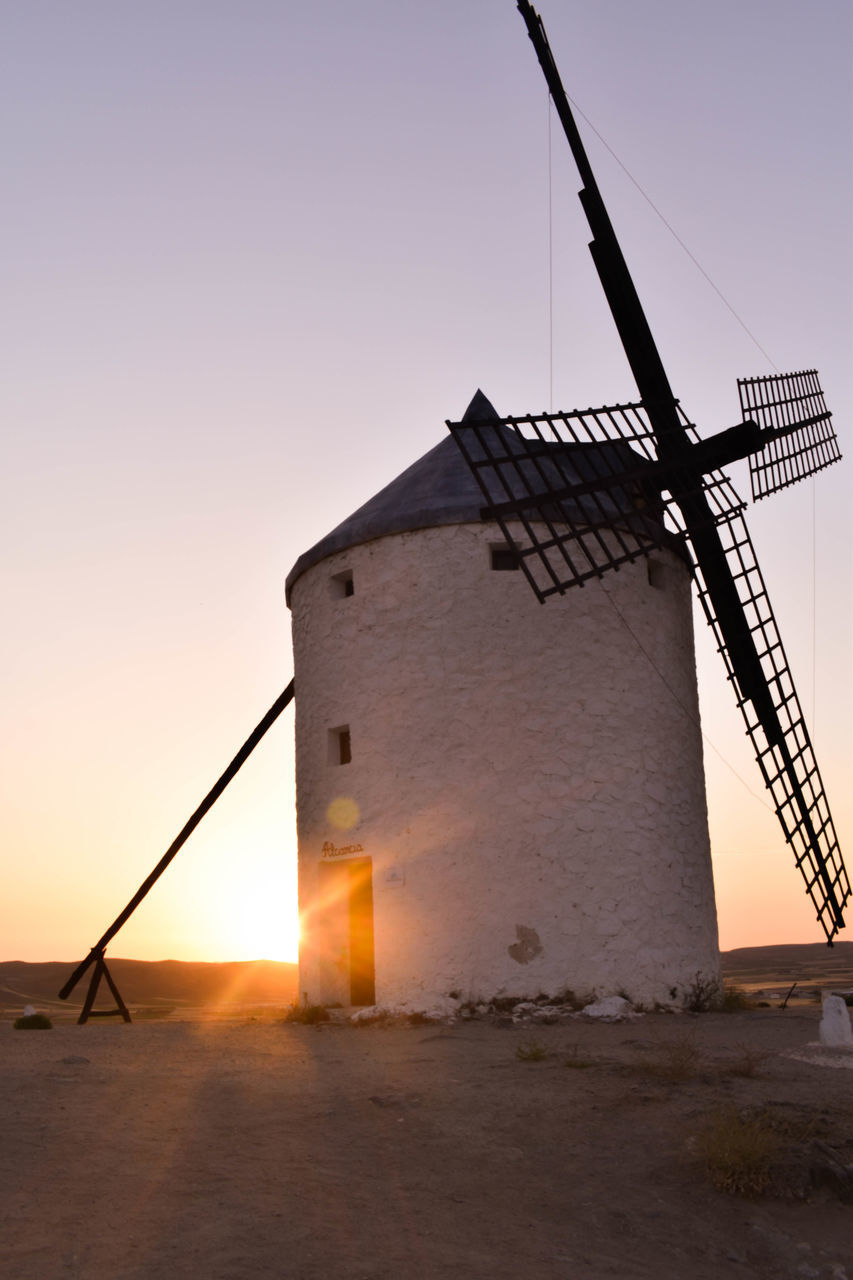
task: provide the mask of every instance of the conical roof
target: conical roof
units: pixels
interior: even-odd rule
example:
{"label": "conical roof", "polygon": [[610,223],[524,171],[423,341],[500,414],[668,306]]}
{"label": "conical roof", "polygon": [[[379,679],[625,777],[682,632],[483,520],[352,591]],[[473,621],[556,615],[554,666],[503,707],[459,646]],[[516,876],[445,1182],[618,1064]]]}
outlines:
{"label": "conical roof", "polygon": [[[483,506],[510,498],[524,498],[539,493],[564,493],[561,498],[530,503],[544,520],[599,527],[603,518],[611,520],[614,526],[640,534],[644,545],[666,545],[686,559],[682,540],[667,533],[659,514],[638,509],[630,486],[618,483],[608,486],[605,478],[636,469],[646,461],[623,440],[606,440],[584,443],[558,440],[542,441],[535,457],[527,453],[524,440],[509,426],[501,422],[487,397],[478,389],[467,409],[462,422],[486,422],[466,444],[469,452],[498,460],[494,467],[481,471],[489,498],[485,496],[452,435],[447,437],[297,559],[285,583],[288,603],[293,584],[302,573],[329,555],[388,535],[444,525],[481,522]],[[566,496],[566,485],[603,479],[590,498]]]}
{"label": "conical roof", "polygon": [[[288,603],[293,585],[300,575],[326,557],[354,546],[392,534],[449,524],[478,523],[484,498],[454,439],[449,435],[299,557],[285,580]],[[464,420],[495,419],[499,416],[486,396],[478,389],[465,412]]]}

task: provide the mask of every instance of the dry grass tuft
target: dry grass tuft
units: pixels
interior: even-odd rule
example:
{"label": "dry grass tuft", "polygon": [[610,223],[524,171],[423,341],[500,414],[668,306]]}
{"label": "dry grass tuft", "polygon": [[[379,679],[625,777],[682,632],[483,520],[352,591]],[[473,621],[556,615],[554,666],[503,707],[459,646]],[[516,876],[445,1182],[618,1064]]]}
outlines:
{"label": "dry grass tuft", "polygon": [[516,1047],[516,1057],[519,1061],[536,1062],[545,1060],[548,1056],[548,1051],[538,1040],[527,1040],[519,1043]]}
{"label": "dry grass tuft", "polygon": [[763,1113],[742,1117],[732,1108],[727,1108],[712,1115],[697,1135],[696,1147],[712,1183],[717,1190],[730,1194],[750,1197],[762,1194],[770,1186],[772,1165],[780,1150],[780,1139],[775,1127]]}

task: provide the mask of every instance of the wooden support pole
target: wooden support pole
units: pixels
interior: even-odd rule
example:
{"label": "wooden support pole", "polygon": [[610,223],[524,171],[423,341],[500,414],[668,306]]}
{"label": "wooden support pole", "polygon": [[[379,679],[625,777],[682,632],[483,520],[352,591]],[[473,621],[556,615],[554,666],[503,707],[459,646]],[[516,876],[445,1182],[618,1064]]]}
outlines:
{"label": "wooden support pole", "polygon": [[96,965],[86,1002],[89,1007],[86,1015],[91,1017],[91,1004],[102,974],[106,977],[113,994],[121,1001],[106,969],[104,953],[108,944],[141,902],[208,811],[219,797],[277,718],[294,696],[294,680],[291,681],[257,726],[169,847],[166,852],[123,910],[82,962],[77,967],[59,993],[59,999],[66,1000],[91,964]]}

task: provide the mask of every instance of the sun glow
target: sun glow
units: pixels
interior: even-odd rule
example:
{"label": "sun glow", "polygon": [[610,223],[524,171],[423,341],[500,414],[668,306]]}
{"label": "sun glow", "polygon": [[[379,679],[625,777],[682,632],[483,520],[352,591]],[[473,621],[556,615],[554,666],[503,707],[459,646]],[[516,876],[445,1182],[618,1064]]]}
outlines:
{"label": "sun glow", "polygon": [[278,814],[278,822],[272,824],[264,810],[269,796],[279,793],[283,763],[272,752],[256,757],[227,790],[208,819],[193,837],[195,843],[175,875],[173,891],[178,899],[193,904],[192,928],[208,960],[266,960],[296,962],[298,951],[298,928],[295,835],[285,810]]}
{"label": "sun glow", "polygon": [[245,859],[241,876],[213,877],[205,887],[199,909],[204,911],[204,932],[212,958],[227,960],[267,960],[296,962],[298,950],[298,919],[295,884],[291,868],[284,865],[280,855]]}
{"label": "sun glow", "polygon": [[146,959],[168,958],[211,962],[265,960],[296,962],[298,951],[298,926],[295,834],[264,820],[257,792],[273,783],[258,770],[259,778],[237,778],[232,794],[225,794],[206,824],[202,824],[122,931],[123,953]]}
{"label": "sun glow", "polygon": [[297,962],[299,931],[295,903],[277,900],[263,900],[249,904],[240,904],[239,908],[229,914],[227,925],[227,937],[223,937],[223,950],[237,958],[250,960],[265,959],[276,961]]}

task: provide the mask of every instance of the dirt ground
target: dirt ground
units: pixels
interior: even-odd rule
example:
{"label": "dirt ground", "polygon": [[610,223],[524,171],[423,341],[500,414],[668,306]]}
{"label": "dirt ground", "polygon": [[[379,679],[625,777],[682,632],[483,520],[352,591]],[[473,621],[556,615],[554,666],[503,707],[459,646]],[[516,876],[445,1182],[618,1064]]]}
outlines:
{"label": "dirt ground", "polygon": [[[0,1274],[8,1280],[151,1280],[288,1277],[310,1280],[430,1280],[434,1277],[551,1280],[719,1280],[723,1277],[853,1280],[853,1208],[833,1185],[811,1186],[813,1152],[829,1149],[845,1164],[853,1164],[853,1070],[790,1056],[817,1040],[817,1006],[723,1014],[653,1015],[610,1025],[583,1020],[533,1027],[478,1022],[394,1027],[300,1026],[274,1019],[58,1024],[50,1031],[21,1032],[0,1024]],[[778,1141],[771,1192],[749,1198],[714,1189],[704,1164],[701,1135],[711,1118],[758,1115]]]}

